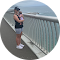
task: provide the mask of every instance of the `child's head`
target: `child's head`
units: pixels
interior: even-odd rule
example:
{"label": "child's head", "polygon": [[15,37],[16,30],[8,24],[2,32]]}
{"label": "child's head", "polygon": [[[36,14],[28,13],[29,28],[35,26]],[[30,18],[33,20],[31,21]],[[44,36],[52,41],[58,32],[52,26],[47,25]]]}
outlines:
{"label": "child's head", "polygon": [[22,14],[21,10],[19,13],[20,14]]}

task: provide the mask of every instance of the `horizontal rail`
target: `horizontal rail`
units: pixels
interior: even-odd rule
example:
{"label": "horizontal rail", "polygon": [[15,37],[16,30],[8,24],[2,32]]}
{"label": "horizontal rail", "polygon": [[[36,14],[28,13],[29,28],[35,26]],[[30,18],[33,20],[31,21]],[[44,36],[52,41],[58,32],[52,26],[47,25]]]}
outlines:
{"label": "horizontal rail", "polygon": [[[46,20],[47,21],[59,23],[58,18],[56,17],[49,16],[37,15],[29,14],[23,13],[24,16],[30,17],[42,20]],[[6,11],[9,13],[11,13],[13,14],[14,13],[13,9],[11,10]]]}
{"label": "horizontal rail", "polygon": [[42,20],[46,20],[47,21],[59,23],[58,19],[57,18],[57,17],[46,16],[38,15],[26,14],[23,15],[29,17],[30,17]]}

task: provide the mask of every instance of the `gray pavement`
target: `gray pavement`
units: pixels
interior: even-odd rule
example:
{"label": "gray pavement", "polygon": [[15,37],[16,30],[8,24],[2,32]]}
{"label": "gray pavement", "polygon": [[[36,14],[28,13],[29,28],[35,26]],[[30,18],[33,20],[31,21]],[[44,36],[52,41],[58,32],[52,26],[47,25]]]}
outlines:
{"label": "gray pavement", "polygon": [[27,45],[21,40],[21,42],[26,46],[21,50],[16,49],[16,34],[12,28],[8,25],[4,19],[2,19],[1,26],[1,37],[4,44],[7,49],[14,55],[18,57],[24,59],[29,59],[30,60],[35,59],[39,59],[37,57]]}

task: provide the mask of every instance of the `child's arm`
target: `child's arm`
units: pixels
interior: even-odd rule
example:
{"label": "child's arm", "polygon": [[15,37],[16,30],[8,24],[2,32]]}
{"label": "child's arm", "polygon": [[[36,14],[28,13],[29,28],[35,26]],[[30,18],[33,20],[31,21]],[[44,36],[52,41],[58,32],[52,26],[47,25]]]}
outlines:
{"label": "child's arm", "polygon": [[21,17],[21,15],[18,16]]}
{"label": "child's arm", "polygon": [[22,16],[24,20],[24,17],[22,13],[21,18]]}
{"label": "child's arm", "polygon": [[[24,15],[23,18],[24,20]],[[23,14],[22,13],[22,15],[23,15]]]}

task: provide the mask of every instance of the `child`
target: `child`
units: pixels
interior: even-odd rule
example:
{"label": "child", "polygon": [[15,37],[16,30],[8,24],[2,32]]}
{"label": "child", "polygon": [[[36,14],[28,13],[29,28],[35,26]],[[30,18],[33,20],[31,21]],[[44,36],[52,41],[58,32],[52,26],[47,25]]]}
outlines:
{"label": "child", "polygon": [[[20,20],[23,20],[24,18],[24,17],[21,11],[19,13]],[[22,25],[24,23],[22,22],[19,24]]]}

